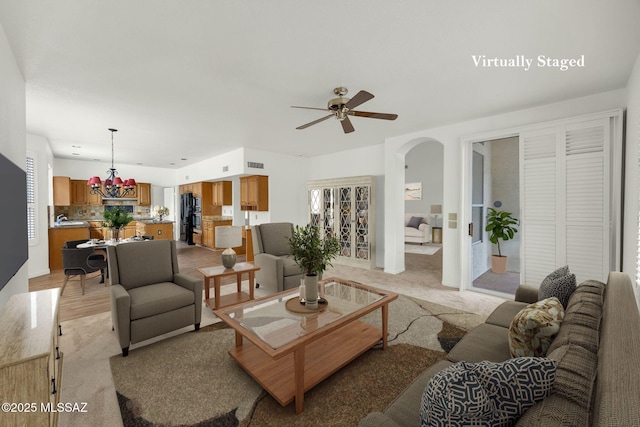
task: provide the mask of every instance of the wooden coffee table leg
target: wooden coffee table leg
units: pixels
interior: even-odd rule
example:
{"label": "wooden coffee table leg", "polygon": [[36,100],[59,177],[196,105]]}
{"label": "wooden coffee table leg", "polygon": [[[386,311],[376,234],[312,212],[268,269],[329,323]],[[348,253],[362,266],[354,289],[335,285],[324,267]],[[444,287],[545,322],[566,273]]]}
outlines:
{"label": "wooden coffee table leg", "polygon": [[249,274],[249,290],[250,300],[253,300],[254,298],[255,278],[255,272],[253,271],[251,271],[247,274]]}
{"label": "wooden coffee table leg", "polygon": [[304,369],[305,349],[302,345],[294,351],[294,367],[295,389],[295,400],[296,414],[299,414],[303,412],[304,394]]}
{"label": "wooden coffee table leg", "polygon": [[205,277],[204,281],[205,299],[206,300],[208,300],[210,297],[210,279],[209,277]]}
{"label": "wooden coffee table leg", "polygon": [[214,305],[215,309],[219,309],[220,307],[220,294],[221,278],[220,276],[216,276],[215,278],[214,276],[214,296],[215,300]]}
{"label": "wooden coffee table leg", "polygon": [[382,304],[382,333],[383,349],[384,351],[387,347],[388,325],[388,304],[384,304],[383,306]]}
{"label": "wooden coffee table leg", "polygon": [[243,273],[239,272],[237,274],[237,292],[239,293],[241,292],[242,274]]}
{"label": "wooden coffee table leg", "polygon": [[236,347],[241,347],[243,343],[243,337],[237,330],[235,333],[235,341]]}

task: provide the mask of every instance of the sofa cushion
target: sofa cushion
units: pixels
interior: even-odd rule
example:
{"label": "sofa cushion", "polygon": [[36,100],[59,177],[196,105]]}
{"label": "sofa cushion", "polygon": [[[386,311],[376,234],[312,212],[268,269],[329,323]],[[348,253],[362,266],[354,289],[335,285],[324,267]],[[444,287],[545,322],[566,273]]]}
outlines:
{"label": "sofa cushion", "polygon": [[510,426],[530,407],[547,396],[551,392],[555,376],[556,364],[554,360],[542,358],[518,358],[499,363],[485,361],[476,363],[459,362],[437,373],[428,384],[423,394],[420,410],[420,425],[425,427],[430,426]]}
{"label": "sofa cushion", "polygon": [[484,323],[479,325],[466,334],[454,348],[447,354],[447,360],[454,362],[464,361],[471,362],[478,362],[486,360],[496,362],[501,362],[510,358],[509,344],[507,339],[508,329],[500,326]]}
{"label": "sofa cushion", "polygon": [[299,275],[304,273],[300,267],[296,263],[292,256],[288,255],[279,257],[283,260],[283,277]]}
{"label": "sofa cushion", "polygon": [[525,307],[528,305],[522,302],[514,301],[505,301],[492,312],[485,322],[486,323],[499,326],[506,328],[509,328],[516,314]]}
{"label": "sofa cushion", "polygon": [[559,332],[549,347],[547,351],[549,353],[561,346],[567,344],[576,344],[592,352],[597,354],[599,343],[599,335],[598,330],[576,323],[569,323],[563,322]]}
{"label": "sofa cushion", "polygon": [[568,272],[568,267],[565,266],[555,271],[544,279],[539,289],[538,298],[540,300],[552,297],[557,297],[566,309],[570,297],[576,288],[576,279],[574,274],[568,273],[562,276],[561,274],[566,268]]}
{"label": "sofa cushion", "polygon": [[423,220],[423,217],[420,217],[412,216],[407,224],[406,228],[407,227],[411,227],[417,229],[418,229]]}
{"label": "sofa cushion", "polygon": [[162,313],[168,312],[179,308],[194,304],[194,293],[176,284],[167,282],[138,287],[128,290],[130,298],[130,317],[132,321]]}
{"label": "sofa cushion", "polygon": [[589,411],[592,399],[591,398],[593,390],[597,367],[597,356],[593,353],[579,346],[572,344],[568,344],[560,347],[548,354],[548,358],[552,359],[557,361],[556,379],[554,385],[554,393],[559,395],[579,405],[584,411]]}
{"label": "sofa cushion", "polygon": [[541,401],[537,403],[530,408],[520,417],[515,425],[519,427],[561,426],[588,426],[588,414],[578,405],[559,395],[552,394]]}
{"label": "sofa cushion", "polygon": [[509,343],[510,353],[512,357],[524,357],[529,356],[538,357],[545,356],[550,345],[560,328],[560,325],[564,317],[564,310],[559,300],[554,296],[526,306],[514,316],[509,329]]}

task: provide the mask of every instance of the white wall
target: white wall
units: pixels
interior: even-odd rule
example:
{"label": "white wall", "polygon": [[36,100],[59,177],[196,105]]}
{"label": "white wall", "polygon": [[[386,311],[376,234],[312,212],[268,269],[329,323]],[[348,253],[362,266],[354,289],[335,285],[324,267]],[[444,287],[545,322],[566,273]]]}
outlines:
{"label": "white wall", "polygon": [[[422,200],[405,200],[405,213],[425,213],[430,214],[432,205],[442,205],[443,171],[443,154],[444,150],[443,145],[435,141],[427,141],[412,148],[405,158],[406,169],[405,170],[405,183],[422,182]],[[442,216],[438,215],[438,224],[434,223],[435,218],[429,223],[433,226],[442,226]]]}
{"label": "white wall", "polygon": [[27,150],[35,153],[37,160],[37,168],[35,172],[37,182],[36,183],[37,211],[36,210],[37,242],[29,246],[29,278],[35,277],[49,273],[48,227],[49,223],[48,213],[49,191],[49,166],[53,164],[54,160],[52,151],[46,138],[37,135],[27,134],[26,146]]}
{"label": "white wall", "polygon": [[[122,179],[133,178],[138,182],[146,183],[150,183],[155,186],[168,187],[176,185],[178,171],[166,168],[160,168],[137,165],[120,165],[116,163],[114,165]],[[55,176],[68,176],[72,179],[88,179],[92,176],[98,175],[104,181],[111,166],[110,162],[87,161],[56,158],[53,165],[53,172]]]}
{"label": "white wall", "polygon": [[[25,92],[25,82],[18,68],[17,63],[10,47],[2,26],[0,27],[0,153],[17,165],[24,169],[26,156],[26,115]],[[0,291],[0,308],[4,305],[11,295],[19,293],[28,292],[28,260]],[[8,185],[24,185],[24,183],[8,183]]]}
{"label": "white wall", "polygon": [[[638,161],[639,157],[640,131],[640,55],[639,55],[629,79],[626,94],[627,101],[626,122],[625,182],[624,209],[623,249],[622,270],[629,275],[635,284],[637,256],[638,214],[640,207],[638,202],[639,192],[640,167]],[[636,284],[636,293],[640,298],[640,293]]]}
{"label": "white wall", "polygon": [[428,139],[434,139],[444,144],[444,163],[443,210],[445,221],[449,212],[458,216],[457,228],[448,228],[446,222],[443,231],[443,284],[454,287],[460,287],[463,277],[463,273],[468,267],[469,254],[462,252],[463,244],[468,239],[467,228],[468,218],[462,218],[462,196],[465,182],[468,178],[467,172],[463,166],[467,160],[462,149],[462,137],[480,134],[590,113],[624,107],[627,93],[622,89],[532,108],[483,118],[386,139],[385,144],[385,158],[386,194],[394,196],[387,198],[385,206],[385,236],[386,242],[384,266],[386,272],[397,273],[404,271],[404,253],[402,249],[403,242],[394,236],[401,235],[401,226],[403,206],[398,195],[402,193],[404,180],[404,154],[418,143]]}

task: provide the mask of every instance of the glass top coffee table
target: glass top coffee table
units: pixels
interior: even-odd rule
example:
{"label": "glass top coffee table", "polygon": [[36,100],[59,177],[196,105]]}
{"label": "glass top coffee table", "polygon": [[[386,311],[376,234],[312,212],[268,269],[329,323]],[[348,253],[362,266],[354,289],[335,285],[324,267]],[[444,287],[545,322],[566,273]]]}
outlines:
{"label": "glass top coffee table", "polygon": [[[235,330],[236,346],[228,352],[251,376],[283,406],[295,400],[296,414],[303,412],[304,393],[378,343],[382,343],[383,350],[387,348],[388,306],[398,295],[354,282],[337,278],[324,279],[326,305],[309,314],[298,313],[300,307],[298,289],[294,289],[213,312]],[[381,329],[360,320],[364,315],[381,308]]]}

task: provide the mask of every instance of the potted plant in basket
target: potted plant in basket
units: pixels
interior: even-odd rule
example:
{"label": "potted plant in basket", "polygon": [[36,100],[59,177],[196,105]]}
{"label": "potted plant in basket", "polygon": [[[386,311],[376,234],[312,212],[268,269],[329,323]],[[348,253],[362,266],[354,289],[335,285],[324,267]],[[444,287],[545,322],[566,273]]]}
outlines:
{"label": "potted plant in basket", "polygon": [[492,255],[492,271],[501,274],[506,272],[507,260],[507,256],[501,255],[500,240],[506,241],[512,239],[517,231],[518,220],[512,216],[512,213],[505,211],[499,211],[490,207],[487,217],[487,223],[485,231],[491,232],[489,238],[490,242],[497,245],[498,255]]}
{"label": "potted plant in basket", "polygon": [[116,241],[118,240],[121,228],[125,227],[128,224],[133,220],[133,216],[128,213],[124,208],[116,205],[113,209],[103,211],[103,220],[100,224],[104,227],[107,227],[111,229],[111,238]]}
{"label": "potted plant in basket", "polygon": [[337,238],[333,236],[328,236],[321,240],[319,227],[309,224],[303,227],[296,226],[289,240],[291,255],[296,263],[305,273],[305,295],[306,303],[309,308],[317,308],[318,292],[318,276],[322,274],[327,267],[331,265],[330,261],[336,257],[339,251],[340,246]]}

